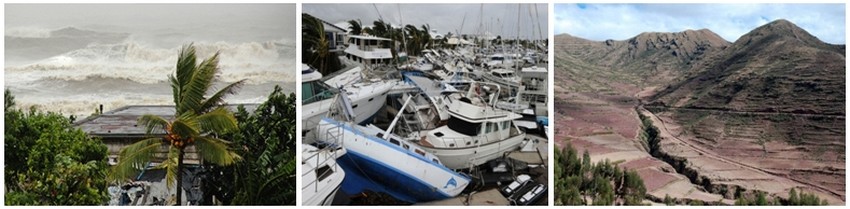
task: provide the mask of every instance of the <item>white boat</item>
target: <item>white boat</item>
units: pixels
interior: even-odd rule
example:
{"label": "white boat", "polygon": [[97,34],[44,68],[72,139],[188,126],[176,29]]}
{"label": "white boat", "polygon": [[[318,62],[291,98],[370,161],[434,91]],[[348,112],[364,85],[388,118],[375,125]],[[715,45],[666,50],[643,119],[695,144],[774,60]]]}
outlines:
{"label": "white boat", "polygon": [[372,36],[367,36],[351,35],[349,38],[349,46],[344,50],[346,59],[352,63],[357,63],[365,68],[373,68],[377,65],[382,64],[391,64],[393,57],[390,48],[383,48],[385,42],[389,42],[393,41],[390,39]]}
{"label": "white boat", "polygon": [[[325,116],[333,102],[333,98],[340,92],[337,88],[331,87],[321,80],[322,75],[312,68],[302,63],[302,137],[306,140],[302,143],[312,143],[313,136],[308,137],[319,122],[323,116]],[[373,117],[383,106],[387,97],[387,92],[395,86],[395,82],[379,81],[374,82],[368,81],[359,81],[342,87],[345,89],[345,94],[352,103],[356,123],[362,123],[367,121]]]}
{"label": "white boat", "polygon": [[[340,145],[347,150],[347,154],[339,161],[349,177],[358,181],[346,181],[342,187],[354,187],[342,189],[348,191],[366,188],[385,192],[400,200],[412,203],[450,198],[459,195],[469,183],[471,179],[444,166],[439,158],[413,143],[403,140],[389,131],[385,131],[373,126],[364,126],[325,117],[318,126],[318,140],[330,144]],[[343,107],[343,112],[348,112],[351,110]],[[337,116],[347,114],[340,112]],[[382,185],[377,187],[367,185]]]}
{"label": "white boat", "polygon": [[489,56],[488,55],[488,60],[486,62],[487,67],[495,69],[496,68],[509,68],[513,66],[514,64],[513,60],[510,56],[506,56],[502,54],[496,53],[498,54],[493,54]]}
{"label": "white boat", "polygon": [[545,106],[548,102],[548,70],[544,67],[532,66],[534,67],[521,68],[520,75],[522,78],[522,88],[518,94],[521,103],[529,104],[533,104],[536,106]]}
{"label": "white boat", "polygon": [[513,70],[509,70],[503,68],[491,69],[488,73],[483,73],[482,77],[487,80],[491,82],[497,83],[501,85],[505,88],[518,88],[521,86],[521,82],[523,78],[519,75]]}
{"label": "white boat", "polygon": [[519,129],[513,121],[522,117],[521,115],[494,107],[494,103],[487,101],[494,101],[498,94],[498,89],[491,95],[489,100],[484,100],[480,94],[488,88],[482,87],[481,83],[473,83],[464,96],[458,99],[451,100],[447,107],[451,116],[446,125],[427,131],[418,143],[423,148],[440,158],[447,167],[454,169],[464,169],[483,164],[499,157],[505,152],[517,150],[525,137],[525,133]]}
{"label": "white boat", "polygon": [[339,190],[345,176],[345,172],[337,163],[336,159],[341,156],[345,156],[345,150],[340,148],[328,148],[320,149],[314,146],[307,144],[302,144],[302,161],[301,166],[302,178],[302,205],[331,205],[336,194]]}

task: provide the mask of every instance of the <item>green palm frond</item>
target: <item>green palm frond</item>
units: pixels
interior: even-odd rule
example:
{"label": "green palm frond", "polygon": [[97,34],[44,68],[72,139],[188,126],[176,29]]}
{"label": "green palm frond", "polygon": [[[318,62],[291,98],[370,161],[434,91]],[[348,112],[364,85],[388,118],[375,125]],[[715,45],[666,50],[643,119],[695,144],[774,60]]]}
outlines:
{"label": "green palm frond", "polygon": [[199,116],[195,117],[193,121],[197,122],[202,132],[209,132],[224,133],[238,129],[237,121],[233,114],[223,107],[219,107],[209,112]]}
{"label": "green palm frond", "polygon": [[121,180],[129,178],[136,174],[139,169],[144,169],[145,167],[150,161],[153,155],[162,145],[162,138],[148,138],[150,139],[145,139],[125,147],[119,152],[118,164],[112,167],[112,171],[110,173],[110,179],[115,180]]}
{"label": "green palm frond", "polygon": [[173,75],[168,75],[169,81],[170,81],[170,85],[172,88],[174,104],[178,104],[181,102],[180,99],[180,93],[182,88],[180,84],[180,81]]}
{"label": "green palm frond", "polygon": [[224,99],[227,95],[236,93],[236,91],[244,85],[245,79],[238,81],[228,85],[221,89],[213,95],[206,99],[199,110],[199,112],[207,112],[218,106],[222,105],[224,103]]}
{"label": "green palm frond", "polygon": [[145,128],[146,134],[153,134],[155,130],[156,131],[163,133],[165,132],[165,128],[170,123],[165,119],[159,116],[147,114],[140,117],[137,122],[139,124],[143,127]]}
{"label": "green palm frond", "polygon": [[169,146],[169,151],[166,158],[162,163],[155,167],[157,169],[166,169],[166,181],[168,189],[172,186],[175,181],[176,177],[179,173],[178,170],[178,163],[180,152],[180,150],[173,146]]}
{"label": "green palm frond", "polygon": [[184,45],[180,51],[180,54],[178,58],[176,69],[176,80],[179,81],[177,86],[181,86],[182,87],[187,85],[191,79],[195,68],[197,58],[196,57],[196,50],[193,44],[187,44],[189,45]]}
{"label": "green palm frond", "polygon": [[190,81],[186,85],[182,86],[181,98],[181,102],[177,104],[177,113],[180,114],[189,111],[195,112],[197,113],[204,99],[206,92],[211,86],[218,68],[217,66],[219,53],[217,53],[210,58],[203,61],[194,71]]}
{"label": "green palm frond", "polygon": [[350,25],[348,29],[350,30],[349,32],[354,35],[360,35],[362,32],[362,27],[360,23],[359,19],[357,20],[350,20],[348,21],[349,25]]}
{"label": "green palm frond", "polygon": [[277,171],[271,178],[266,180],[257,190],[257,194],[264,194],[277,189],[283,187],[283,185],[290,182],[285,181],[294,174],[295,160],[292,160],[287,162],[283,169]]}
{"label": "green palm frond", "polygon": [[172,133],[184,138],[192,137],[200,135],[201,131],[198,122],[194,119],[194,115],[189,117],[178,117],[178,119],[172,122]]}
{"label": "green palm frond", "polygon": [[204,161],[224,166],[230,165],[242,158],[239,155],[229,149],[230,142],[220,139],[208,136],[204,136],[196,138],[195,142],[195,146],[200,156]]}

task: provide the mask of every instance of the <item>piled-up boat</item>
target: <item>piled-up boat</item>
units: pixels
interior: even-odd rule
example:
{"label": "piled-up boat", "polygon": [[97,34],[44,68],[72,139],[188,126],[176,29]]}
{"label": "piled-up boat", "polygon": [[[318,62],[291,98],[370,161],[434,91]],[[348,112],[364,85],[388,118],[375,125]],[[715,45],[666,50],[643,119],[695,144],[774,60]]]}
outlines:
{"label": "piled-up boat", "polygon": [[355,194],[367,189],[375,190],[377,188],[400,200],[412,203],[423,201],[437,200],[457,196],[471,182],[469,177],[451,170],[442,164],[440,159],[417,145],[406,141],[388,131],[384,131],[374,126],[361,126],[350,121],[350,103],[341,96],[337,103],[341,105],[338,112],[330,113],[339,117],[324,117],[318,127],[318,141],[328,144],[340,146],[346,149],[348,154],[340,159],[340,163],[347,172],[346,179],[343,184],[343,190],[350,194]]}
{"label": "piled-up boat", "polygon": [[[340,92],[337,88],[344,88],[348,90],[344,95],[350,100],[355,111],[353,115],[355,115],[354,122],[361,123],[368,121],[383,107],[383,104],[386,100],[387,92],[396,85],[394,82],[380,81],[382,80],[363,82],[358,82],[339,87],[331,87],[322,80],[322,74],[317,71],[306,64],[302,64],[302,135],[306,139],[316,137],[306,137],[316,126],[319,122],[321,118],[327,114],[328,110],[333,102],[333,98]],[[309,143],[312,141],[306,140],[304,142]]]}
{"label": "piled-up boat", "polygon": [[[427,131],[418,142],[424,149],[440,158],[447,167],[454,169],[468,169],[499,157],[506,151],[516,150],[526,136],[512,121],[521,118],[519,114],[495,108],[493,104],[487,103],[482,92],[493,88],[488,88],[480,83],[472,83],[466,94],[458,96],[447,105],[450,117],[446,125]],[[498,97],[498,90],[495,90],[489,97]]]}
{"label": "piled-up boat", "polygon": [[321,149],[308,144],[303,144],[302,149],[302,178],[302,205],[331,205],[338,190],[346,174],[336,161],[339,156],[344,156],[346,151],[340,147],[328,147]]}

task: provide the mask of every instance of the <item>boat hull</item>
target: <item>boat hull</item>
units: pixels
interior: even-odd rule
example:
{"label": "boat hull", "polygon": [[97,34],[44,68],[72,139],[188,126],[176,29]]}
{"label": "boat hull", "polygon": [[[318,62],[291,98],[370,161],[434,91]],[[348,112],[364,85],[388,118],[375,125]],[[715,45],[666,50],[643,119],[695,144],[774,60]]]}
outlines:
{"label": "boat hull", "polygon": [[332,151],[324,149],[318,149],[310,145],[302,145],[305,147],[302,153],[302,163],[301,165],[302,175],[301,179],[302,183],[302,205],[331,205],[347,174],[342,167],[337,161],[339,155],[346,155],[343,149]]}
{"label": "boat hull", "polygon": [[432,153],[442,160],[443,164],[447,167],[453,169],[467,169],[471,167],[483,164],[491,160],[501,157],[504,152],[517,150],[525,137],[524,133],[509,138],[477,147],[455,148],[441,148],[422,146],[425,150]]}
{"label": "boat hull", "polygon": [[[361,124],[372,119],[385,104],[387,96],[387,92],[391,89],[392,85],[382,85],[372,91],[363,91],[357,92],[357,95],[348,96],[350,97],[355,114],[354,121],[359,124]],[[308,134],[314,130],[323,117],[326,117],[328,111],[334,102],[334,99],[327,99],[302,106],[302,132]],[[311,137],[304,136],[303,139],[315,139],[315,136],[307,135]],[[305,141],[302,143],[312,143],[312,141]]]}
{"label": "boat hull", "polygon": [[[347,173],[342,185],[342,190],[348,194],[355,194],[367,190],[387,193],[400,200],[411,203],[444,199],[458,195],[470,182],[470,178],[450,170],[442,165],[429,161],[417,154],[375,136],[366,134],[357,127],[325,118],[319,126],[320,133],[339,131],[340,135],[334,139],[319,136],[319,140],[331,143],[335,142],[342,145],[347,150],[347,154],[339,159],[339,163]],[[333,127],[338,127],[342,130],[332,130]]]}

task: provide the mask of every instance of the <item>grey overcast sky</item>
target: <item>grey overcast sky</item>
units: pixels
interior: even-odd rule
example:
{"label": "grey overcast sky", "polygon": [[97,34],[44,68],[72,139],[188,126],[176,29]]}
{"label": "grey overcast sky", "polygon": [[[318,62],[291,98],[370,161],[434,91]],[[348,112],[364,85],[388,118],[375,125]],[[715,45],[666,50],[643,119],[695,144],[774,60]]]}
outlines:
{"label": "grey overcast sky", "polygon": [[[480,33],[479,27],[495,35],[500,35],[504,38],[516,38],[518,30],[521,38],[526,39],[537,39],[548,37],[548,4],[302,4],[302,11],[331,23],[359,19],[364,26],[371,26],[375,20],[379,20],[379,14],[386,21],[396,25],[406,25],[411,24],[421,28],[422,24],[428,24],[442,34],[451,33],[475,34]],[[519,30],[516,26],[519,21]]]}
{"label": "grey overcast sky", "polygon": [[6,34],[31,32],[35,30],[53,30],[66,27],[77,27],[87,29],[135,33],[150,33],[160,31],[175,31],[186,34],[216,40],[243,40],[248,38],[238,39],[247,35],[251,39],[277,40],[282,39],[294,41],[296,33],[295,22],[295,4],[5,4],[5,20]]}
{"label": "grey overcast sky", "polygon": [[778,19],[787,19],[825,42],[835,44],[845,44],[845,17],[846,13],[844,4],[555,4],[555,21],[554,26],[555,34],[567,33],[575,36],[598,41],[609,39],[622,40],[635,36],[642,32],[677,32],[689,29],[700,29],[707,28],[731,42],[757,27]]}

